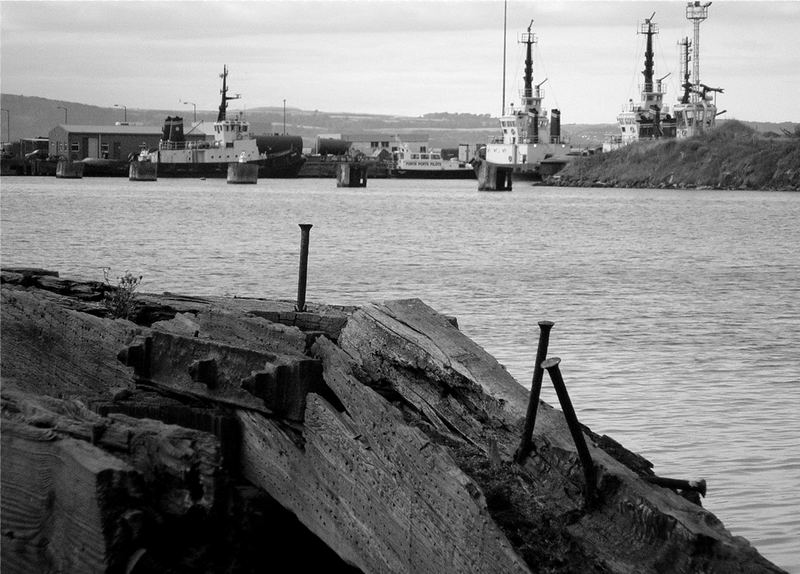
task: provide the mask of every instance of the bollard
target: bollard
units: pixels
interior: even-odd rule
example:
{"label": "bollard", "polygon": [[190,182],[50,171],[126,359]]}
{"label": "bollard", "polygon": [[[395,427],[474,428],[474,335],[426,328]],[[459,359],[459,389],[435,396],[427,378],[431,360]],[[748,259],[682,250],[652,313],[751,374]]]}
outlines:
{"label": "bollard", "polygon": [[595,500],[595,477],[594,466],[581,428],[565,386],[559,368],[560,358],[554,357],[543,362],[542,368],[547,370],[554,386],[571,434],[576,446],[583,470],[586,482],[586,489],[585,493],[587,504]]}
{"label": "bollard", "polygon": [[540,321],[538,324],[540,328],[540,334],[534,369],[529,401],[527,409],[522,437],[520,444],[515,454],[515,461],[519,464],[527,457],[531,450],[532,446],[532,434],[534,429],[544,371],[542,365],[546,358],[549,341],[549,334],[551,329],[555,324],[550,321]]}
{"label": "bollard", "polygon": [[297,303],[294,311],[305,312],[306,308],[305,301],[306,294],[307,272],[308,254],[310,230],[313,224],[299,224],[301,231],[301,247],[299,269],[298,286]]}

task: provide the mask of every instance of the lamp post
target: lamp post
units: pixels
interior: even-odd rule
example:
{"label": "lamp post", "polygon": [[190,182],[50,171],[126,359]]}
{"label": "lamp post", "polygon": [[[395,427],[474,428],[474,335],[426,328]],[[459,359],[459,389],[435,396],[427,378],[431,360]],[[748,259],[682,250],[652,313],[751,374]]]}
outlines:
{"label": "lamp post", "polygon": [[11,141],[10,136],[10,114],[9,110],[1,108],[0,109],[2,112],[6,112],[7,116],[6,124],[7,130],[7,135],[8,137],[7,141],[9,142]]}
{"label": "lamp post", "polygon": [[64,111],[64,123],[67,124],[68,124],[68,108],[67,108],[63,106],[59,106],[56,108],[61,109],[65,110]]}
{"label": "lamp post", "polygon": [[191,102],[185,101],[183,102],[181,102],[185,105],[192,105],[193,107],[193,123],[196,123],[196,104]]}
{"label": "lamp post", "polygon": [[122,105],[114,104],[114,107],[122,107],[124,112],[124,123],[127,123],[127,107],[124,105]]}
{"label": "lamp post", "polygon": [[283,135],[287,134],[286,133],[286,99],[283,99]]}

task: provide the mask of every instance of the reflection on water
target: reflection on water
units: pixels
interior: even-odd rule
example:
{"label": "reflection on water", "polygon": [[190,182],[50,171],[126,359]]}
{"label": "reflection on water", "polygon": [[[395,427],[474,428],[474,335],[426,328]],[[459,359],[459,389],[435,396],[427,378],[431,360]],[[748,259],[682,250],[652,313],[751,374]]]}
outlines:
{"label": "reflection on water", "polygon": [[[478,193],[472,181],[419,182],[371,180],[366,189],[336,189],[334,180],[262,180],[255,186],[227,186],[223,180],[134,182],[118,179],[3,178],[2,185],[2,264],[53,268],[68,276],[101,280],[103,266],[144,275],[144,290],[294,298],[301,223],[312,223],[307,300],[353,304],[392,298],[419,297],[439,311],[457,316],[462,330],[496,356],[523,385],[529,385],[538,334],[537,320],[554,320],[549,354],[562,357],[562,372],[580,419],[597,432],[610,435],[652,461],[659,475],[708,480],[709,493],[704,503],[735,534],[748,538],[764,555],[783,567],[799,574],[800,504],[796,492],[800,479],[800,354],[796,349],[800,336],[800,194],[743,192],[532,188],[521,184],[510,194]],[[545,385],[543,399],[557,405],[555,394]]]}

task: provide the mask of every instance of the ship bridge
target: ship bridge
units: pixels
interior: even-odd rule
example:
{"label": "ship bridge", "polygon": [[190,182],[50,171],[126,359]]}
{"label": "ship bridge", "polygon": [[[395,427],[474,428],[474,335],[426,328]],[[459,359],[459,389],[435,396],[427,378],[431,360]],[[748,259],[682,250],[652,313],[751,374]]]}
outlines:
{"label": "ship bridge", "polygon": [[250,139],[249,127],[249,123],[243,119],[238,115],[233,119],[226,119],[214,123],[214,140],[216,145],[220,147],[233,147],[233,143],[237,140]]}

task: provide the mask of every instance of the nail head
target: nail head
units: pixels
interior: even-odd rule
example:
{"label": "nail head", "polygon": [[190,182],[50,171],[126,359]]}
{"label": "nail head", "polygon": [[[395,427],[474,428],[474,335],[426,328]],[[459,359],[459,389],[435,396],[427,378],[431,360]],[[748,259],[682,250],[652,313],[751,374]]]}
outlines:
{"label": "nail head", "polygon": [[548,369],[553,367],[559,365],[559,364],[561,360],[559,357],[552,357],[542,362],[541,367],[544,369]]}

